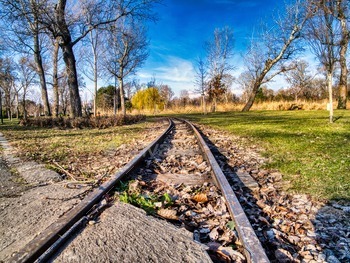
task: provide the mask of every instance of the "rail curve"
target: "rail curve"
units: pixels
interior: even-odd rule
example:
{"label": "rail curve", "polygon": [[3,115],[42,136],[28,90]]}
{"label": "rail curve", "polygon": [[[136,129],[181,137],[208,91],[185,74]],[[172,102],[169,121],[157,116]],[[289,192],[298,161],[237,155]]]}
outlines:
{"label": "rail curve", "polygon": [[[102,200],[104,196],[112,190],[119,181],[141,165],[144,159],[148,157],[155,151],[157,146],[161,144],[174,127],[173,119],[169,119],[169,125],[163,133],[145,148],[126,165],[107,182],[101,185],[84,198],[77,206],[51,225],[39,235],[31,241],[10,259],[10,262],[35,262],[36,260],[43,261],[58,249],[63,242],[67,239],[76,228],[82,226],[88,219],[88,214],[97,209],[96,205]],[[208,147],[200,133],[193,124],[185,120],[177,120],[186,123],[191,129],[196,137],[204,157],[210,166],[212,171],[214,182],[221,191],[225,199],[230,214],[235,223],[237,232],[242,243],[247,261],[255,263],[259,262],[270,262],[254,231],[248,220],[246,215],[238,200],[209,147]]]}

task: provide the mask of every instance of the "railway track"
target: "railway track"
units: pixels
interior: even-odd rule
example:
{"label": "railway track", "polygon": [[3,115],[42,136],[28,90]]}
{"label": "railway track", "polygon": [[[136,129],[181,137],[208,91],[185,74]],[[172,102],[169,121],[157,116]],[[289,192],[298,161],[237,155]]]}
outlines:
{"label": "railway track", "polygon": [[[169,184],[174,191],[163,191],[163,195],[168,199],[165,203],[155,201],[155,215],[182,225],[193,232],[195,241],[210,240],[222,230],[212,231],[198,211],[204,203],[215,201],[217,206],[221,206],[221,212],[214,211],[213,207],[203,209],[212,219],[213,215],[227,217],[224,226],[229,222],[231,227],[229,236],[239,245],[238,249],[243,253],[247,262],[269,262],[267,257],[238,200],[209,148],[196,128],[190,122],[179,120],[169,120],[169,126],[162,134],[142,151],[107,182],[100,186],[92,192],[80,203],[68,213],[63,216],[29,243],[11,258],[10,262],[33,262],[37,260],[43,262],[51,258],[73,234],[76,230],[83,226],[107,207],[106,196],[122,196],[114,193],[117,185],[125,184],[126,180],[133,179],[132,183],[122,194],[130,193],[130,186],[139,191],[146,191],[149,196],[153,195],[150,189],[162,192],[158,189],[165,189]],[[177,197],[177,193],[185,188],[190,192],[195,196],[186,196],[185,201]],[[224,213],[225,208],[220,204],[220,200],[224,200],[229,216]],[[190,208],[191,204],[195,206],[194,213]],[[189,221],[195,217],[198,221]],[[147,195],[142,193],[143,198]]]}

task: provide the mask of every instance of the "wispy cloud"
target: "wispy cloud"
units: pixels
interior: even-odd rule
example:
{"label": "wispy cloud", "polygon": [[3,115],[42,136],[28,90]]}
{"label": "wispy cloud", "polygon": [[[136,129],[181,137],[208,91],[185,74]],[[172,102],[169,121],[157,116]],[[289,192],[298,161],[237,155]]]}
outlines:
{"label": "wispy cloud", "polygon": [[142,82],[149,82],[154,76],[158,83],[163,83],[168,85],[172,88],[176,95],[179,95],[180,91],[184,89],[191,91],[194,87],[195,74],[195,70],[193,65],[191,61],[183,59],[178,57],[172,56],[163,57],[163,60],[156,64],[161,64],[161,66],[154,65],[143,69],[136,75],[140,78]]}

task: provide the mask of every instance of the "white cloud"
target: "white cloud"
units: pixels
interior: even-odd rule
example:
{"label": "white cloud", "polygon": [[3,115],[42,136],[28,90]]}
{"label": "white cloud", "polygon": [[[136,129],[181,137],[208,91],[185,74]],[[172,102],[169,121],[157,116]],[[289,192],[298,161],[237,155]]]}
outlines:
{"label": "white cloud", "polygon": [[[195,86],[195,67],[193,62],[176,56],[163,56],[156,62],[148,62],[142,70],[137,73],[137,77],[140,79],[141,83],[148,83],[154,76],[158,84],[159,83],[166,84],[170,86],[174,92],[175,96],[179,96],[181,90],[188,90],[190,94],[194,94]],[[242,56],[237,54],[233,59],[232,63],[235,68],[232,72],[232,75],[237,79],[241,73],[246,70]],[[288,85],[285,80],[283,75],[281,75],[276,77],[266,85],[273,90],[277,90],[281,88],[286,88]],[[303,59],[309,62],[311,74],[317,73],[317,62],[312,53],[308,51],[303,54],[299,59]],[[243,92],[237,83],[233,83],[231,90],[234,94],[239,95]]]}
{"label": "white cloud", "polygon": [[[194,89],[195,71],[194,67],[191,61],[183,59],[178,57],[170,56],[166,56],[160,61],[156,63],[153,67],[149,66],[141,70],[137,74],[141,81],[142,82],[146,83],[154,77],[158,83],[168,84],[173,89],[175,96],[179,95],[181,90],[185,89],[191,91]],[[163,66],[158,66],[160,64]]]}

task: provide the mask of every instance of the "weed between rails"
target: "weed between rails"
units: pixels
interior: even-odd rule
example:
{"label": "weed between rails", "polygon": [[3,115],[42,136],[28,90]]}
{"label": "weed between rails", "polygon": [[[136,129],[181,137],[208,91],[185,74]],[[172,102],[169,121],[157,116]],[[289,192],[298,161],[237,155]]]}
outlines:
{"label": "weed between rails", "polygon": [[[151,181],[133,180],[128,183],[120,182],[116,189],[116,198],[123,202],[132,204],[143,209],[149,214],[166,219],[177,225],[182,225],[188,230],[192,232],[196,241],[207,244],[210,254],[214,253],[216,258],[224,259],[225,262],[245,262],[245,257],[237,251],[243,252],[241,243],[235,229],[235,225],[228,212],[225,201],[216,186],[206,183],[200,186],[168,185],[160,181],[153,180]],[[224,261],[213,261],[216,262],[222,262]]]}

